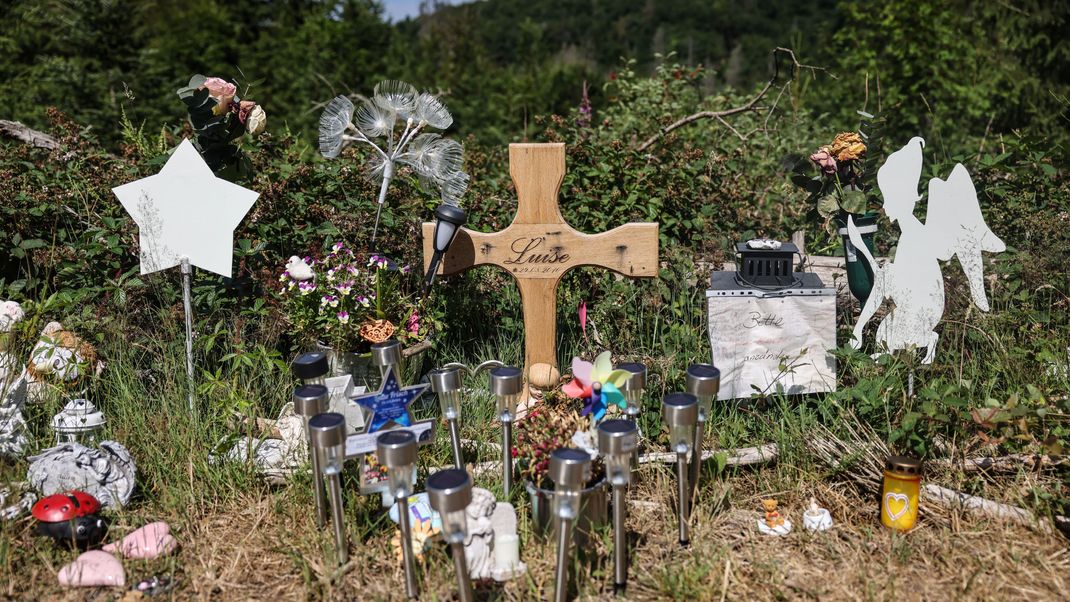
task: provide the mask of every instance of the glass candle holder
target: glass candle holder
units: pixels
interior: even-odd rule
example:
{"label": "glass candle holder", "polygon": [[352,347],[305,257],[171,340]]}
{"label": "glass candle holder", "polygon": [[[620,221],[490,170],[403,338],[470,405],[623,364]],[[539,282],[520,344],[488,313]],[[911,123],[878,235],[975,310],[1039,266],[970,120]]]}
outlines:
{"label": "glass candle holder", "polygon": [[642,396],[645,390],[647,370],[645,365],[641,363],[621,363],[616,368],[630,373],[628,378],[621,389],[625,399],[626,405],[624,413],[632,417],[636,416],[641,412],[642,402]]}
{"label": "glass candle holder", "polygon": [[523,373],[520,368],[509,366],[502,366],[490,370],[490,389],[496,400],[496,408],[498,419],[503,422],[512,422],[515,417],[518,403],[523,387]]}
{"label": "glass candle holder", "polygon": [[462,388],[461,369],[457,367],[450,367],[433,370],[429,375],[432,389],[438,398],[442,416],[448,420],[459,420],[461,416],[461,396]]}
{"label": "glass candle holder", "polygon": [[881,523],[886,527],[900,531],[908,531],[914,528],[918,517],[920,494],[920,486],[922,467],[920,459],[902,456],[892,456],[887,459],[884,472],[880,506]]}

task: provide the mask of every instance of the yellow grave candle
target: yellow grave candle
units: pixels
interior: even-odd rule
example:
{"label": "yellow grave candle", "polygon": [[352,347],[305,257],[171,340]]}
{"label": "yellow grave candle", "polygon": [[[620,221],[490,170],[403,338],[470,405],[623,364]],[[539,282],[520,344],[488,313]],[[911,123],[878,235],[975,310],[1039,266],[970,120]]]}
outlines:
{"label": "yellow grave candle", "polygon": [[917,519],[920,494],[921,460],[903,456],[892,456],[887,459],[884,474],[880,505],[880,518],[883,526],[901,531],[909,531],[914,527]]}

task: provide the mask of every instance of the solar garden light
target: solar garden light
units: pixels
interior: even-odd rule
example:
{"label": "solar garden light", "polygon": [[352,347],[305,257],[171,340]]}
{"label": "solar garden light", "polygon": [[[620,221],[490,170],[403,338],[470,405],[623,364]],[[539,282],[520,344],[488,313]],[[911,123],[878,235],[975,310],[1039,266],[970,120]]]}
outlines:
{"label": "solar garden light", "polygon": [[647,367],[641,363],[622,363],[617,366],[617,369],[626,371],[630,375],[621,388],[627,405],[624,409],[624,413],[632,420],[636,420],[641,411],[641,401],[646,385]]}
{"label": "solar garden light", "polygon": [[700,476],[703,442],[705,427],[712,410],[712,403],[719,393],[720,370],[711,364],[691,364],[687,370],[686,385],[687,391],[696,397],[698,401],[698,418],[696,424],[694,448],[695,452],[692,457],[689,483],[690,487],[688,499],[693,506],[693,500]]}
{"label": "solar garden light", "polygon": [[632,471],[631,463],[633,454],[638,449],[638,428],[634,421],[626,419],[613,419],[604,421],[598,425],[598,448],[605,461],[607,476],[613,490],[614,568],[614,589],[619,594],[623,593],[626,586],[628,571],[628,555],[625,524],[627,514],[626,507],[626,493],[631,481]]}
{"label": "solar garden light", "polygon": [[307,352],[297,356],[291,364],[291,370],[293,375],[305,385],[326,385],[325,379],[329,371],[329,363],[326,354],[321,352]]}
{"label": "solar garden light", "polygon": [[389,339],[383,342],[372,344],[371,349],[372,363],[380,369],[380,377],[385,380],[388,370],[393,366],[400,385],[403,380],[401,371],[402,357],[402,351],[400,342],[395,339]]}
{"label": "solar garden light", "polygon": [[345,532],[342,494],[340,476],[345,458],[346,425],[344,415],[336,413],[320,413],[309,419],[309,430],[314,451],[319,457],[320,470],[325,477],[331,508],[337,555],[339,565],[345,564],[348,559],[348,544]]}
{"label": "solar garden light", "polygon": [[425,295],[429,291],[443,255],[452,244],[460,228],[466,223],[467,217],[464,210],[454,205],[443,203],[436,208],[435,213],[436,221],[433,242],[434,251],[425,278]]}
{"label": "solar garden light", "polygon": [[455,469],[464,469],[459,429],[461,417],[461,395],[462,387],[461,368],[454,366],[434,370],[430,372],[429,377],[432,389],[438,397],[442,414],[448,422]]}
{"label": "solar garden light", "polygon": [[498,417],[502,424],[502,442],[503,486],[504,498],[509,501],[513,478],[511,446],[512,438],[512,424],[515,418],[519,398],[523,388],[523,373],[520,368],[509,366],[504,366],[491,369],[489,379],[491,392],[496,398]]}
{"label": "solar garden light", "polygon": [[327,516],[327,503],[325,491],[325,485],[320,455],[316,452],[310,427],[311,418],[327,411],[328,406],[329,392],[328,388],[321,384],[307,384],[296,388],[293,394],[294,412],[301,417],[307,442],[312,471],[314,497],[317,511],[317,527],[321,528],[326,524]]}
{"label": "solar garden light", "polygon": [[548,475],[554,483],[552,506],[558,538],[556,574],[554,598],[555,602],[565,602],[567,594],[568,569],[573,526],[580,513],[581,493],[591,476],[591,457],[585,450],[572,448],[558,448],[551,453]]}
{"label": "solar garden light", "polygon": [[417,455],[417,447],[416,436],[409,430],[391,430],[378,436],[376,454],[380,461],[387,469],[390,493],[397,502],[407,594],[409,598],[417,598],[419,593],[415,570],[411,523],[408,499],[412,492],[412,483]]}
{"label": "solar garden light", "polygon": [[457,575],[460,602],[471,602],[474,598],[466,561],[464,544],[467,533],[467,520],[466,509],[472,500],[472,482],[468,473],[463,468],[441,470],[429,476],[426,481],[426,490],[429,497],[431,508],[439,514],[442,524],[442,532],[451,549]]}
{"label": "solar garden light", "polygon": [[677,455],[678,499],[679,543],[685,547],[689,545],[689,528],[688,524],[689,508],[689,498],[687,454],[693,449],[695,432],[698,416],[698,399],[690,393],[672,393],[663,398],[663,420],[669,428],[670,450],[675,451]]}

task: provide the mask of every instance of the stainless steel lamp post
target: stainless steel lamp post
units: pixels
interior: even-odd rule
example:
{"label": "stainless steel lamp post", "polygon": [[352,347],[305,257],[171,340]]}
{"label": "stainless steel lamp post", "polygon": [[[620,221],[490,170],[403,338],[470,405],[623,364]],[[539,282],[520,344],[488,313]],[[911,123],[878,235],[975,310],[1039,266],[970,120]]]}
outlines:
{"label": "stainless steel lamp post", "polygon": [[621,389],[627,404],[623,411],[631,420],[636,421],[638,416],[641,412],[641,403],[646,384],[647,370],[646,366],[641,363],[633,363],[622,363],[617,366],[617,369],[623,370],[629,373],[629,376]]}
{"label": "stainless steel lamp post", "polygon": [[613,496],[614,562],[614,589],[617,594],[623,594],[626,587],[628,572],[628,552],[626,538],[626,493],[631,481],[632,469],[632,456],[638,447],[638,428],[632,420],[622,419],[604,420],[598,427],[598,448],[605,461],[607,477],[612,487]]}
{"label": "stainless steel lamp post", "polygon": [[679,543],[685,547],[690,544],[688,519],[689,519],[688,454],[693,450],[695,433],[698,415],[698,402],[695,396],[689,393],[672,393],[663,398],[663,420],[669,428],[670,450],[677,454],[678,500]]}
{"label": "stainless steel lamp post", "polygon": [[330,368],[327,356],[321,352],[307,352],[297,356],[291,364],[291,370],[293,375],[305,385],[326,385],[325,380]]}
{"label": "stainless steel lamp post", "polygon": [[567,599],[569,562],[573,527],[580,514],[581,494],[591,475],[591,457],[586,451],[572,448],[559,448],[551,453],[548,473],[555,486],[552,505],[558,538],[554,598],[555,602],[563,602]]}
{"label": "stainless steel lamp post", "polygon": [[512,424],[515,418],[519,397],[523,389],[523,371],[519,368],[508,366],[504,366],[491,369],[489,375],[491,393],[495,396],[497,413],[498,417],[502,424],[503,491],[505,500],[509,501],[512,485],[513,473],[511,447],[512,437]]}
{"label": "stainless steel lamp post", "polygon": [[345,532],[343,504],[340,477],[345,458],[346,425],[344,415],[336,413],[320,413],[309,420],[309,429],[315,453],[319,455],[320,468],[325,478],[331,507],[337,556],[339,565],[346,564],[348,557],[348,544]]}
{"label": "stainless steel lamp post", "polygon": [[426,487],[432,509],[439,513],[442,523],[442,532],[451,549],[457,575],[460,602],[473,602],[473,592],[465,555],[464,543],[467,533],[467,520],[466,509],[472,500],[472,480],[464,469],[446,469],[436,472],[427,478]]}
{"label": "stainless steel lamp post", "polygon": [[407,594],[409,598],[417,598],[419,594],[415,571],[415,561],[412,543],[412,534],[408,500],[412,492],[412,482],[417,456],[417,444],[415,435],[409,430],[393,430],[381,434],[377,439],[377,456],[382,464],[387,468],[390,492],[398,505],[398,510]]}
{"label": "stainless steel lamp post", "polygon": [[429,375],[432,389],[437,395],[442,413],[448,423],[455,468],[460,469],[464,468],[461,446],[460,431],[462,387],[461,368],[457,367],[448,367],[434,370]]}
{"label": "stainless steel lamp post", "polygon": [[311,463],[314,496],[317,512],[317,527],[322,528],[326,523],[328,513],[324,478],[320,460],[320,454],[316,453],[309,424],[312,417],[327,411],[329,396],[329,391],[326,386],[319,384],[311,384],[298,387],[293,393],[294,413],[302,417]]}
{"label": "stainless steel lamp post", "polygon": [[691,462],[688,504],[694,505],[694,495],[699,481],[702,461],[703,442],[705,427],[712,410],[712,402],[717,396],[719,390],[720,370],[711,364],[691,364],[687,370],[686,385],[687,391],[696,397],[698,402],[698,416],[695,430],[694,451]]}

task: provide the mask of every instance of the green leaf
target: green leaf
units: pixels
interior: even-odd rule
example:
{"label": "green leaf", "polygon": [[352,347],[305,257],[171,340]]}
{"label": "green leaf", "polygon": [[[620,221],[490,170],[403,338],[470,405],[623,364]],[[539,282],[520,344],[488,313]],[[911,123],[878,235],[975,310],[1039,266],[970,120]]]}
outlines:
{"label": "green leaf", "polygon": [[856,214],[861,214],[865,212],[867,204],[865,193],[860,190],[844,190],[840,199],[840,206],[845,211]]}
{"label": "green leaf", "polygon": [[828,194],[818,199],[817,208],[818,213],[825,219],[829,219],[836,214],[840,210],[840,206],[834,194]]}

